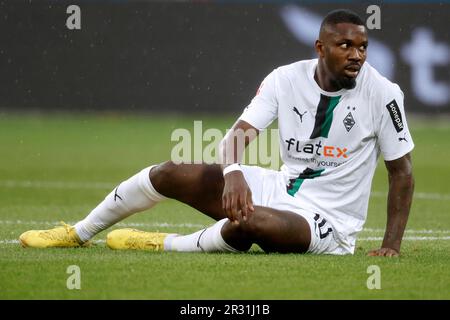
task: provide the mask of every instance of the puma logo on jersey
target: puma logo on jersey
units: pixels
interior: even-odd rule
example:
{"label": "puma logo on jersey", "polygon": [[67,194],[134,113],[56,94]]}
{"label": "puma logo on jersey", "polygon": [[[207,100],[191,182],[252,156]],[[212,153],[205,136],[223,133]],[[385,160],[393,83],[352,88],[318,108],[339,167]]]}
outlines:
{"label": "puma logo on jersey", "polygon": [[408,142],[408,140],[406,138],[406,132],[403,137],[399,137],[398,140],[399,142],[403,141]]}
{"label": "puma logo on jersey", "polygon": [[303,117],[307,112],[306,110],[304,113],[300,113],[296,107],[293,107],[293,111],[299,116],[301,124],[302,122]]}

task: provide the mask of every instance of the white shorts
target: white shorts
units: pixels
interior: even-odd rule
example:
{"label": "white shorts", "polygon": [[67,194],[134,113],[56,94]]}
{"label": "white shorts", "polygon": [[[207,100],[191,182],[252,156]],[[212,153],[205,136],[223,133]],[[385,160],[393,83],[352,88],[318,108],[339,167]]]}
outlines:
{"label": "white shorts", "polygon": [[242,171],[252,193],[253,205],[268,207],[273,209],[290,211],[300,215],[306,219],[310,227],[311,233],[311,240],[309,248],[307,252],[317,254],[343,254],[343,251],[338,242],[336,241],[331,224],[317,213],[311,212],[306,210],[301,207],[296,198],[289,195],[286,190],[286,178],[282,171],[276,171],[255,166],[251,166],[241,165]]}

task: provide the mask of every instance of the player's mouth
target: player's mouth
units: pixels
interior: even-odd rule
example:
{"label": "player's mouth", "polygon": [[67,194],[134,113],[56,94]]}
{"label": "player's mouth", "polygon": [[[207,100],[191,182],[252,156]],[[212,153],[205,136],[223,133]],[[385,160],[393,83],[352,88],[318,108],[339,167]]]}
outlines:
{"label": "player's mouth", "polygon": [[359,73],[361,67],[359,65],[355,64],[352,64],[345,67],[344,70],[346,76],[352,78],[356,78]]}

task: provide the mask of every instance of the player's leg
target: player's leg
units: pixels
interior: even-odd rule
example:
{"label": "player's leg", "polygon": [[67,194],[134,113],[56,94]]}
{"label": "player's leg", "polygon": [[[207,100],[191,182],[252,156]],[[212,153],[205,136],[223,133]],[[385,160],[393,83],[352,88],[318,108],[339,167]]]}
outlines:
{"label": "player's leg", "polygon": [[304,217],[289,211],[283,211],[265,207],[255,206],[255,210],[249,217],[247,221],[243,221],[238,224],[232,223],[225,218],[217,222],[212,226],[189,235],[183,235],[147,232],[130,229],[124,229],[116,230],[108,234],[107,245],[113,249],[137,249],[161,251],[200,252],[230,252],[247,251],[256,242],[265,252],[298,253],[303,253],[308,250],[311,240],[311,233],[309,224]]}
{"label": "player's leg", "polygon": [[[188,235],[165,234],[139,231],[130,229],[116,230],[108,234],[107,241],[108,246],[115,249],[127,249],[131,248],[140,249],[178,251],[244,251],[249,249],[253,243],[258,243],[265,251],[292,252],[304,252],[308,250],[311,237],[310,224],[304,217],[289,211],[296,208],[296,204],[288,205],[293,199],[289,196],[283,197],[285,188],[282,177],[279,172],[258,167],[242,166],[243,173],[251,190],[255,210],[246,222],[242,221],[239,225],[230,223],[221,208],[221,198],[223,186],[222,174],[218,167],[211,166],[204,169],[195,165],[189,165],[181,167],[167,163],[152,170],[151,180],[157,190],[166,196],[174,198],[189,204],[219,221],[212,226]],[[182,191],[186,183],[182,177],[191,182],[191,175],[196,176],[200,183],[193,185],[192,193]],[[169,184],[168,181],[175,181],[181,185]],[[268,208],[272,205],[280,210]],[[198,179],[199,175],[204,178]]]}
{"label": "player's leg", "polygon": [[75,225],[76,232],[83,241],[90,239],[97,233],[110,227],[118,222],[135,213],[150,209],[159,202],[169,198],[181,201],[205,213],[217,220],[224,217],[221,207],[221,191],[223,187],[223,178],[219,165],[193,164],[175,164],[171,161],[166,162],[146,169],[117,186],[86,218]]}
{"label": "player's leg", "polygon": [[309,247],[311,239],[311,234],[310,227],[306,219],[299,215],[289,211],[282,211],[266,207],[259,206],[255,206],[255,211],[249,215],[247,221],[242,221],[238,224],[232,223],[226,218],[219,221],[211,227],[196,232],[190,235],[183,236],[175,235],[170,235],[166,237],[162,247],[167,251],[208,252],[228,252],[247,251],[255,243],[259,245],[265,252],[282,252],[303,253],[307,251]]}
{"label": "player's leg", "polygon": [[221,231],[224,241],[232,247],[241,250],[247,250],[253,243],[257,244],[266,252],[295,253],[304,253],[308,250],[311,240],[311,232],[309,223],[305,218],[298,214],[288,211],[283,211],[265,207],[260,207],[256,206],[254,212],[247,221],[242,221],[238,224],[230,223],[225,223]]}
{"label": "player's leg", "polygon": [[[184,164],[176,165],[169,161],[160,165],[147,168],[121,183],[109,193],[101,203],[89,213],[87,217],[76,224],[74,228],[67,225],[49,230],[33,230],[23,233],[20,237],[21,245],[33,247],[77,246],[87,241],[101,231],[106,229],[129,216],[135,213],[149,209],[159,202],[169,197],[182,201],[204,212],[214,218],[219,219],[224,217],[221,207],[221,191],[223,187],[223,178],[219,165],[208,165],[200,164],[196,165]],[[153,186],[154,180],[158,190]],[[158,191],[162,189],[163,195]]]}
{"label": "player's leg", "polygon": [[150,173],[150,180],[155,189],[163,196],[180,201],[198,210],[216,220],[224,219],[226,215],[222,208],[222,195],[224,184],[223,174],[220,165],[214,164],[209,165],[205,164],[175,164],[171,161],[167,161],[155,167]]}
{"label": "player's leg", "polygon": [[43,248],[48,247],[65,247],[78,246],[86,242],[99,232],[104,230],[134,213],[148,209],[165,198],[156,191],[151,184],[149,178],[149,172],[153,167],[149,167],[142,170],[128,179],[120,183],[82,220],[77,223],[74,227],[66,225],[48,230],[31,230],[24,233],[19,237],[22,246]]}

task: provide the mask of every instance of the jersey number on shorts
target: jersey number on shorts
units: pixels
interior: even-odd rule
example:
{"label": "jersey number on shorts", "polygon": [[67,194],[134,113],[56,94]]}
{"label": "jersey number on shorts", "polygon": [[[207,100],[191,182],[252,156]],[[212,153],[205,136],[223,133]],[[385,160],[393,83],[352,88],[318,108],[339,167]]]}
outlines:
{"label": "jersey number on shorts", "polygon": [[[332,228],[328,227],[326,231],[324,232],[322,231],[322,227],[327,223],[326,219],[322,218],[321,218],[319,214],[315,214],[314,219],[316,223],[315,224],[316,231],[318,226],[320,239],[324,239],[325,238],[332,232]],[[319,221],[320,219],[320,223]]]}

